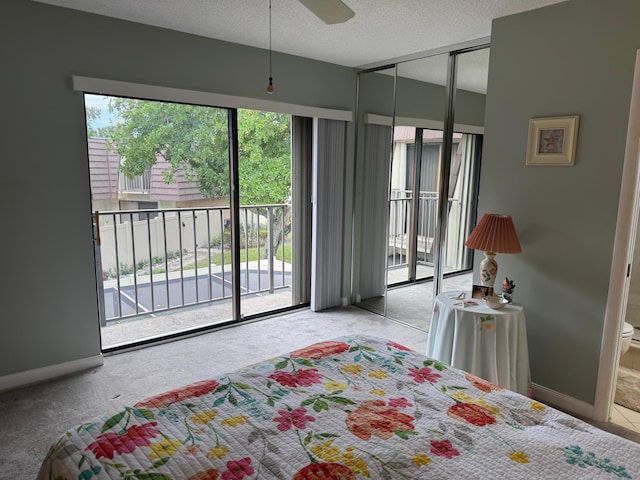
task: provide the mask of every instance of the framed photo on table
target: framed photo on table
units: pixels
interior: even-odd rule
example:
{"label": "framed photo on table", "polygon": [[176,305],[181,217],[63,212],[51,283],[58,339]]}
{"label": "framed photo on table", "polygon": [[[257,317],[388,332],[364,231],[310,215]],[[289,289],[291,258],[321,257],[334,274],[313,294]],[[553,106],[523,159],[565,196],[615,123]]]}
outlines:
{"label": "framed photo on table", "polygon": [[529,122],[528,147],[526,161],[526,165],[567,166],[574,165],[579,119],[579,115],[572,116],[541,118],[532,118]]}
{"label": "framed photo on table", "polygon": [[478,285],[473,285],[472,292],[472,298],[481,299],[487,296],[492,296],[494,291],[493,287]]}

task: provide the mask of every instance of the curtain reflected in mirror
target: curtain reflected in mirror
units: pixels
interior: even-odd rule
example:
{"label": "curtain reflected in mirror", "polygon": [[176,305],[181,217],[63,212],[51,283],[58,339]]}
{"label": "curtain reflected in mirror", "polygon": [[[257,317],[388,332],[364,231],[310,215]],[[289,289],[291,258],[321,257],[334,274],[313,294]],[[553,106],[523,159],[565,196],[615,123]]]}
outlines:
{"label": "curtain reflected in mirror", "polygon": [[354,233],[355,248],[354,253],[354,273],[354,280],[352,285],[356,300],[362,307],[380,314],[384,315],[386,310],[385,293],[386,295],[388,199],[395,91],[395,67],[380,71],[359,74],[358,105],[358,121],[356,177],[359,184],[355,189],[361,193],[356,198],[355,207],[356,229]]}

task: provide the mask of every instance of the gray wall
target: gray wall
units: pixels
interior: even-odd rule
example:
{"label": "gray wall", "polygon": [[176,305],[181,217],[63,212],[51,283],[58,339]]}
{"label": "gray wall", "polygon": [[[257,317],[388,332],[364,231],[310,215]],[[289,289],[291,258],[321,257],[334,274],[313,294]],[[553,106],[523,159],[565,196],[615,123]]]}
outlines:
{"label": "gray wall", "polygon": [[[267,98],[268,54],[264,51],[23,0],[6,0],[0,3],[0,58],[3,64],[0,79],[0,103],[2,109],[0,194],[4,228],[19,231],[19,235],[0,235],[0,262],[2,266],[0,358],[0,376],[88,357],[100,353],[91,229],[89,180],[82,94],[71,89],[71,74],[257,98]],[[274,54],[273,71],[277,90],[270,100],[352,111],[355,95],[355,75],[351,69],[296,57]]]}
{"label": "gray wall", "polygon": [[[640,48],[640,3],[636,0],[575,0],[493,21],[483,163],[481,174],[479,213],[496,212],[511,214],[521,241],[522,253],[517,255],[499,255],[500,278],[507,276],[516,280],[515,300],[524,305],[528,327],[532,379],[535,383],[593,404],[611,265],[636,49]],[[525,166],[529,118],[580,114],[576,164],[572,167]]]}

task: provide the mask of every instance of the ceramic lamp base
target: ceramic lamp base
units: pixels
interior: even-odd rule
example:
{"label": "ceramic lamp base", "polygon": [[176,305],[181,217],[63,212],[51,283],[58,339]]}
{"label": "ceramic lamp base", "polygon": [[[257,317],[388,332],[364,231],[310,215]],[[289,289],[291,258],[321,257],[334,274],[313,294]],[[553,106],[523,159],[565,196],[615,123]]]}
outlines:
{"label": "ceramic lamp base", "polygon": [[485,258],[481,261],[480,266],[480,277],[482,285],[493,288],[498,269],[498,266],[494,256],[497,255],[493,252],[485,252]]}

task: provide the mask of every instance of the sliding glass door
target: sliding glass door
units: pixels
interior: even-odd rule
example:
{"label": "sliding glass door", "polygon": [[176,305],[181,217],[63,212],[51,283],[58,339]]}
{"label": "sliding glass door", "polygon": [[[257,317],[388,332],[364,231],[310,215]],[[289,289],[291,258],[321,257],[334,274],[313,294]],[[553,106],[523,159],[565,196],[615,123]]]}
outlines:
{"label": "sliding glass door", "polygon": [[[240,110],[86,94],[88,148],[96,249],[96,278],[98,285],[103,349],[110,349],[223,324],[309,302],[308,289],[296,287],[297,294],[294,302],[291,271],[297,271],[297,281],[303,285],[309,283],[309,269],[292,265],[296,261],[308,265],[309,251],[292,256],[292,244],[309,242],[310,232],[295,229],[295,218],[310,226],[309,209],[301,205],[294,206],[298,216],[293,216],[293,201],[309,203],[309,195],[293,194],[297,187],[291,183],[292,155],[292,116],[253,110]],[[298,162],[311,162],[308,152],[296,156]],[[310,168],[302,177],[309,184]]]}
{"label": "sliding glass door", "polygon": [[292,188],[291,115],[242,109],[238,111],[238,161],[239,211],[240,288],[241,310],[243,316],[255,315],[292,306],[292,213],[291,196]]}

